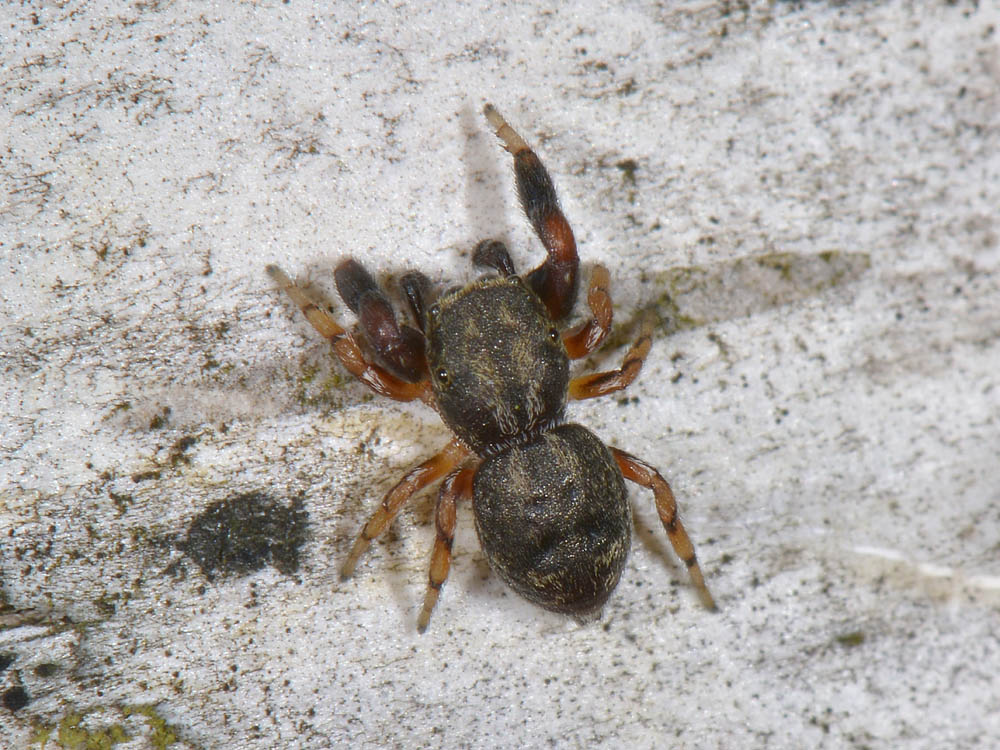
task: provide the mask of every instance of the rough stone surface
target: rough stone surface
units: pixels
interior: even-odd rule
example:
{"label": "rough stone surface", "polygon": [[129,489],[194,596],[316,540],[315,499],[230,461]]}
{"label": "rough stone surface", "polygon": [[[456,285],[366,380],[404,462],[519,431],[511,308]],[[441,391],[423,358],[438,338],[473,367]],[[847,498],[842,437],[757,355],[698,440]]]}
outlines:
{"label": "rough stone surface", "polygon": [[[308,2],[203,3],[179,2],[2,3],[0,20],[0,747],[246,747],[985,748],[1000,735],[1000,461],[1000,10],[989,2],[730,2],[515,4],[406,6]],[[444,288],[474,278],[468,253],[480,238],[505,238],[521,270],[542,258],[517,206],[509,162],[478,113],[487,99],[536,147],[553,175],[585,262],[610,266],[619,330],[586,368],[616,366],[635,332],[638,311],[653,304],[663,320],[644,372],[628,393],[571,406],[570,418],[661,469],[672,483],[721,611],[703,612],[658,523],[649,493],[631,488],[637,533],[624,574],[599,623],[583,626],[519,600],[486,569],[468,507],[460,508],[453,571],[425,636],[415,630],[433,537],[432,494],[416,499],[343,584],[337,570],[362,522],[397,477],[449,439],[429,409],[375,399],[350,378],[263,271],[275,262],[351,320],[333,293],[332,268],[350,253],[382,277],[418,267]],[[177,544],[208,510],[236,497],[269,498],[298,531],[294,558],[252,554],[252,563],[211,579]]]}

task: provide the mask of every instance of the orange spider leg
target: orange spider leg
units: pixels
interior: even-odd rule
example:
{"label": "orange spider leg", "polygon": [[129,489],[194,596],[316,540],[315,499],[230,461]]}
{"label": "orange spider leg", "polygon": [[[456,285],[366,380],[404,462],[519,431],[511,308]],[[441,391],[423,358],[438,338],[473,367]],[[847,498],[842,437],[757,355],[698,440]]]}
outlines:
{"label": "orange spider leg", "polygon": [[619,369],[573,378],[569,384],[569,397],[577,400],[601,396],[625,388],[635,380],[651,347],[652,333],[652,320],[647,316],[643,323],[639,337],[626,354]]}
{"label": "orange spider leg", "polygon": [[361,555],[369,546],[372,540],[384,531],[399,512],[404,504],[416,493],[451,471],[469,456],[470,452],[457,440],[452,440],[443,450],[407,473],[402,480],[385,495],[379,507],[362,529],[341,569],[341,578],[346,579],[352,574]]}
{"label": "orange spider leg", "polygon": [[611,448],[612,453],[625,478],[653,491],[658,514],[675,552],[688,568],[690,576],[705,607],[710,610],[716,610],[716,604],[708,589],[698,562],[694,546],[678,515],[676,500],[668,483],[657,470],[633,456],[618,449]]}
{"label": "orange spider leg", "polygon": [[595,351],[603,342],[611,328],[613,316],[612,303],[609,290],[610,281],[608,269],[599,265],[594,267],[589,284],[587,302],[592,314],[591,319],[563,334],[563,342],[571,359],[580,359]]}
{"label": "orange spider leg", "polygon": [[409,401],[418,399],[430,404],[434,402],[429,381],[409,383],[391,374],[378,364],[370,362],[366,359],[356,341],[326,312],[316,304],[277,266],[269,265],[266,269],[271,278],[283,289],[301,310],[309,322],[319,333],[330,341],[338,358],[346,369],[374,392],[399,401]]}
{"label": "orange spider leg", "polygon": [[437,602],[440,591],[448,575],[451,559],[451,553],[456,525],[456,506],[458,500],[470,498],[472,494],[475,469],[470,467],[455,471],[447,477],[441,487],[435,513],[436,537],[429,570],[429,583],[422,609],[418,619],[418,630],[423,633],[428,626],[432,611]]}

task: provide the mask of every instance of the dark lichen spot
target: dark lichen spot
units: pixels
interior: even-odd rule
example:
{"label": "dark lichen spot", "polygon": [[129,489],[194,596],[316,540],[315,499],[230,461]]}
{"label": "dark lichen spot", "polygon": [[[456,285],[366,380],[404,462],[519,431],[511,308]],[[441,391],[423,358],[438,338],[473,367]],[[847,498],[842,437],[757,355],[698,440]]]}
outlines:
{"label": "dark lichen spot", "polygon": [[260,492],[251,492],[230,497],[212,504],[191,522],[186,537],[176,546],[196,563],[210,581],[218,575],[245,575],[270,564],[285,574],[292,574],[298,570],[300,550],[307,537],[308,515],[302,507],[302,497],[297,498],[287,507],[268,495]]}
{"label": "dark lichen spot", "polygon": [[862,645],[866,639],[865,634],[861,631],[854,631],[836,636],[836,640],[839,645],[846,647],[856,647]]}
{"label": "dark lichen spot", "polygon": [[24,688],[19,686],[15,686],[4,691],[1,699],[4,707],[10,711],[15,712],[26,706],[30,699]]}
{"label": "dark lichen spot", "polygon": [[618,162],[616,166],[622,173],[624,182],[632,186],[636,185],[636,173],[639,169],[639,165],[637,161],[633,159],[626,159]]}
{"label": "dark lichen spot", "polygon": [[131,403],[126,401],[117,404],[111,409],[111,413],[114,414],[121,412],[129,411],[132,407]]}
{"label": "dark lichen spot", "polygon": [[6,670],[16,659],[16,654],[12,653],[0,653],[0,673]]}
{"label": "dark lichen spot", "polygon": [[150,422],[149,427],[150,430],[157,430],[163,428],[166,424],[171,412],[170,407],[164,407],[159,414],[153,417]]}
{"label": "dark lichen spot", "polygon": [[117,602],[121,597],[119,593],[111,594],[106,593],[95,599],[93,603],[104,618],[109,619],[113,617],[117,611]]}
{"label": "dark lichen spot", "polygon": [[58,672],[59,668],[58,664],[48,663],[40,663],[33,670],[35,675],[41,678],[47,678],[53,676]]}
{"label": "dark lichen spot", "polygon": [[184,455],[191,447],[197,443],[197,438],[190,436],[186,436],[177,440],[171,447],[168,457],[168,461],[171,466],[176,466],[181,463],[190,464],[190,457]]}
{"label": "dark lichen spot", "polygon": [[134,498],[131,494],[125,493],[119,493],[109,490],[109,496],[115,507],[117,515],[121,516],[125,514],[129,506],[134,502]]}

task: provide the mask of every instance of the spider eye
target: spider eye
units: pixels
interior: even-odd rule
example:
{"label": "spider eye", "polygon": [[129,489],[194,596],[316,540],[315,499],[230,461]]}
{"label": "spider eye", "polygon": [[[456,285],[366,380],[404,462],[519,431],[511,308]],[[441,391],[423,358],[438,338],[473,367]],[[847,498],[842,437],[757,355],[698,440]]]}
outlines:
{"label": "spider eye", "polygon": [[554,343],[559,340],[559,331],[554,327],[549,328],[549,339]]}
{"label": "spider eye", "polygon": [[443,384],[447,382],[449,377],[448,372],[445,368],[439,368],[436,373],[437,378],[439,382]]}
{"label": "spider eye", "polygon": [[435,317],[439,314],[440,310],[439,305],[435,303],[430,307],[428,311],[429,315]]}

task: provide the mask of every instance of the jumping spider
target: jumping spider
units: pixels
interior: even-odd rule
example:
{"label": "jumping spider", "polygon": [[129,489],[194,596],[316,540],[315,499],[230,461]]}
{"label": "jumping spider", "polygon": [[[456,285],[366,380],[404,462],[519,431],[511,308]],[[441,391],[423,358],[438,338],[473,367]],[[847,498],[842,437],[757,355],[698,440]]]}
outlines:
{"label": "jumping spider", "polygon": [[429,585],[417,627],[425,630],[449,570],[457,503],[471,497],[480,545],[493,570],[520,595],[549,610],[582,617],[598,613],[619,581],[630,545],[632,522],[624,479],[637,483],[653,491],[657,510],[675,552],[684,561],[705,607],[714,608],[691,542],[679,518],[670,486],[654,468],[621,450],[607,447],[587,428],[563,422],[567,398],[586,399],[622,390],[636,378],[651,345],[652,328],[648,320],[617,370],[569,378],[569,362],[590,355],[605,339],[613,322],[608,270],[595,265],[586,297],[592,318],[564,333],[556,325],[570,314],[577,294],[578,257],[573,232],[560,209],[551,178],[535,153],[490,104],[483,114],[513,158],[521,205],[548,254],[546,260],[523,278],[517,274],[504,244],[484,240],[474,249],[473,264],[497,272],[431,301],[431,282],[420,272],[409,272],[399,281],[417,326],[399,325],[389,301],[360,263],[350,258],[336,267],[335,280],[340,296],[354,314],[375,358],[368,359],[356,340],[273,264],[267,272],[297,304],[313,327],[330,341],[344,367],[376,393],[401,401],[420,400],[436,409],[455,436],[443,450],[408,473],[385,497],[361,532],[342,567],[342,578],[348,578],[371,541],[384,531],[412,495],[443,477],[435,511],[436,535],[429,569]]}

